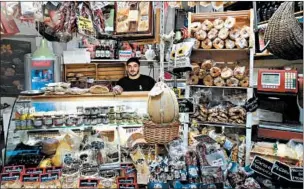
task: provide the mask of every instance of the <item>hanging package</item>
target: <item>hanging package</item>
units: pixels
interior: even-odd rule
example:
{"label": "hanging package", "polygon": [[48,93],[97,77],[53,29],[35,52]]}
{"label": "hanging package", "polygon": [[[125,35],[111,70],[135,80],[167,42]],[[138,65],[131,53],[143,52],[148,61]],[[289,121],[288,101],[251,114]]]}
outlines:
{"label": "hanging package", "polygon": [[170,57],[170,65],[174,65],[173,68],[173,72],[176,73],[190,71],[192,71],[192,66],[190,60],[192,49],[195,43],[195,39],[193,39],[189,38],[183,42],[179,43],[173,45]]}

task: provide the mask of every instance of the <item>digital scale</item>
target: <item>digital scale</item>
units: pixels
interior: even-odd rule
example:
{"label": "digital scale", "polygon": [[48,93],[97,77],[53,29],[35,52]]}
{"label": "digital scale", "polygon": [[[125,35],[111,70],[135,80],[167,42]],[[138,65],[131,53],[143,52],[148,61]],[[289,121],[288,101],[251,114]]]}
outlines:
{"label": "digital scale", "polygon": [[297,70],[272,70],[260,69],[258,72],[258,85],[257,87],[258,91],[272,92],[287,93],[298,93],[298,81],[297,83],[298,78],[298,74]]}

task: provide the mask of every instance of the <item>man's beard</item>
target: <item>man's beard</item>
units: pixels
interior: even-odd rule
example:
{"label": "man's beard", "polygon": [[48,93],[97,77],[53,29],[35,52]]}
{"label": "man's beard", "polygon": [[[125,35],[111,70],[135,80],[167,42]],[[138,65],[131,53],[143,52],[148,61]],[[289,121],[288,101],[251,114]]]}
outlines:
{"label": "man's beard", "polygon": [[129,76],[134,77],[138,75],[139,73],[139,72],[138,70],[135,74],[131,74],[130,71],[128,74]]}

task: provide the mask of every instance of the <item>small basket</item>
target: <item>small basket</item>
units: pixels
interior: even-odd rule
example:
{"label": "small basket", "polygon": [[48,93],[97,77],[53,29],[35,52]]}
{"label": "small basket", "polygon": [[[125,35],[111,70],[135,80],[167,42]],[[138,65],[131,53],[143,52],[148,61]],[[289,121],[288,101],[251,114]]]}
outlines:
{"label": "small basket", "polygon": [[151,121],[146,121],[148,122],[144,122],[144,126],[143,130],[145,141],[151,144],[166,144],[175,139],[179,137],[179,132],[180,122],[176,121],[168,124],[158,124],[154,123]]}

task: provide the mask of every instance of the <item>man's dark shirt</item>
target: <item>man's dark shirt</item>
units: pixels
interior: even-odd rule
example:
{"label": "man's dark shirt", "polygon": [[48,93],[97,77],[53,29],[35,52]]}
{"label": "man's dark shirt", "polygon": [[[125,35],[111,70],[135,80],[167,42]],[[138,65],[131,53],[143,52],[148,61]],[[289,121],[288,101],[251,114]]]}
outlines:
{"label": "man's dark shirt", "polygon": [[121,78],[116,84],[122,87],[124,91],[149,91],[153,88],[155,84],[155,80],[149,76],[144,75],[140,75],[140,77],[136,79],[131,79],[128,77]]}

